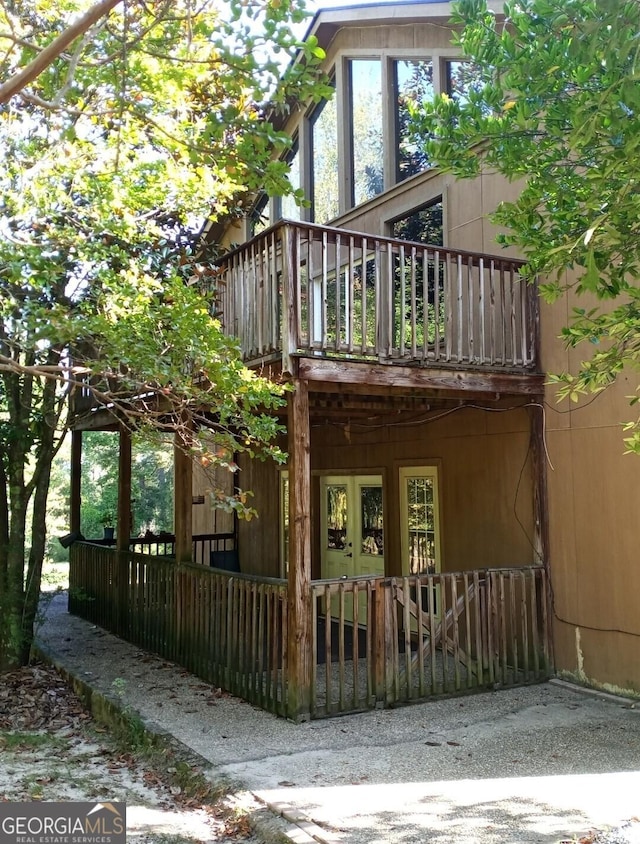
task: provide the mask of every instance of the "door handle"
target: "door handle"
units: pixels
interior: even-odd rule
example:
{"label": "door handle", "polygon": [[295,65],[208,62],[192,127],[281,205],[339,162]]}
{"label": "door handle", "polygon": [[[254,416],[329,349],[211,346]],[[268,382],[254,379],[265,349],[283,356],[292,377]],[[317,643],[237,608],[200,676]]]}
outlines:
{"label": "door handle", "polygon": [[345,556],[346,557],[353,557],[353,553],[351,551],[350,553],[346,553]]}

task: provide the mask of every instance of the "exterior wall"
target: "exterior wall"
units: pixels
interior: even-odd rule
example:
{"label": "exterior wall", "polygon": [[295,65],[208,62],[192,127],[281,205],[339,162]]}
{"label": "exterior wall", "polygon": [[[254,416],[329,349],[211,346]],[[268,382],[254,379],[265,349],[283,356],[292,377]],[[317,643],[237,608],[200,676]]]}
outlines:
{"label": "exterior wall", "polygon": [[261,461],[242,456],[239,462],[240,470],[239,484],[243,490],[251,490],[254,496],[249,504],[258,510],[258,517],[248,521],[238,520],[238,544],[240,568],[243,573],[271,577],[280,577],[279,551],[280,547],[279,498],[279,472],[273,461]]}
{"label": "exterior wall", "polygon": [[[640,458],[625,454],[621,422],[632,417],[626,397],[636,392],[637,375],[623,374],[616,385],[595,399],[557,406],[552,386],[547,389],[545,416],[547,449],[551,464],[547,468],[549,515],[549,560],[553,586],[556,666],[584,683],[640,692],[640,623],[637,608],[640,580],[638,560],[638,516],[640,501]],[[400,461],[436,460],[441,467],[443,569],[530,563],[533,555],[528,537],[532,537],[530,465],[526,463],[517,510],[526,530],[522,530],[513,513],[514,492],[528,446],[528,422],[524,413],[493,414],[464,410],[422,428],[386,428],[369,435],[347,436],[333,427],[312,430],[312,457],[314,471],[374,469],[384,471],[387,487]],[[432,170],[411,178],[332,221],[333,226],[376,234],[389,234],[389,222],[443,195],[444,241],[448,247],[497,253],[503,251],[494,243],[497,230],[487,218],[500,201],[516,199],[519,187],[487,172],[473,182],[460,182]],[[447,26],[422,24],[374,26],[370,23],[337,30],[326,47],[328,68],[341,51],[364,56],[368,50],[403,51],[434,49],[435,54],[455,56]],[[576,368],[585,349],[567,353],[557,335],[568,321],[574,303],[569,296],[551,306],[541,303],[541,370],[559,372]],[[276,472],[272,478],[257,475],[256,501],[267,507],[259,523],[267,532],[260,539],[261,552],[268,555],[278,547],[274,502],[278,501]],[[393,496],[387,495],[387,548],[399,547]],[[317,474],[311,498],[315,513],[319,511]],[[314,540],[315,558],[320,555],[317,523]],[[298,113],[287,126],[292,133],[301,117]],[[269,555],[266,568],[278,569]],[[229,240],[243,240],[239,229]]]}
{"label": "exterior wall", "polygon": [[[529,565],[535,562],[533,547],[532,483],[529,449],[529,412],[523,409],[495,412],[463,408],[427,424],[418,426],[392,425],[367,433],[358,431],[356,424],[347,430],[323,425],[312,432],[312,468],[315,472],[342,474],[369,471],[382,474],[385,487],[385,548],[387,573],[402,574],[398,472],[401,466],[432,464],[438,465],[442,547],[442,572],[477,568]],[[319,539],[315,543],[315,553],[319,557]]]}
{"label": "exterior wall", "polygon": [[[388,573],[401,574],[398,470],[402,466],[429,464],[438,465],[442,546],[442,571],[452,571],[488,567],[529,565],[535,562],[531,462],[529,447],[529,409],[508,409],[512,404],[504,402],[493,410],[463,408],[440,418],[434,413],[434,421],[416,426],[388,425],[368,433],[354,425],[349,427],[322,425],[312,428],[311,442],[313,537],[313,578],[320,578],[320,531],[319,476],[325,474],[382,473],[385,492],[385,554]],[[239,523],[240,564],[243,572],[279,577],[279,473],[274,464],[255,461],[242,461],[242,484],[254,492],[254,503],[259,512],[258,520]]]}
{"label": "exterior wall", "polygon": [[211,505],[210,493],[214,488],[225,490],[230,496],[233,492],[234,476],[226,470],[219,470],[212,472],[204,469],[198,462],[194,462],[192,488],[194,497],[203,496],[205,501],[200,504],[194,504],[192,508],[192,531],[194,535],[217,533],[226,533],[234,531],[234,515],[215,508]]}
{"label": "exterior wall", "polygon": [[[640,617],[638,611],[640,576],[638,544],[638,516],[640,509],[640,458],[624,453],[622,422],[634,417],[627,398],[635,392],[638,382],[636,373],[624,372],[613,386],[595,397],[590,395],[576,404],[566,401],[557,405],[553,388],[548,388],[547,442],[553,470],[548,471],[550,538],[550,564],[554,594],[556,667],[579,681],[613,690],[640,693]],[[571,295],[552,305],[541,304],[543,367],[550,372],[575,371],[588,348],[567,351],[557,337],[561,327],[569,322],[571,308],[578,303]],[[581,297],[579,305],[589,307],[588,301]]]}

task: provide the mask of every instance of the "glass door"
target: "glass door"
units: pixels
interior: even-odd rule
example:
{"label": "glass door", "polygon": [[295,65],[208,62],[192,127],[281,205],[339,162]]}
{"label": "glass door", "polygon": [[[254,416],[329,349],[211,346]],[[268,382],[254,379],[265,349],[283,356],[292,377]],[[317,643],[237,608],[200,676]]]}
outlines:
{"label": "glass door", "polygon": [[[360,475],[356,476],[325,476],[321,478],[321,578],[356,577],[374,575],[384,575],[384,527],[382,477],[378,475]],[[358,612],[359,623],[366,623],[366,597],[361,596]],[[353,603],[349,598],[345,603],[345,618],[353,621]],[[336,601],[332,601],[331,615],[337,615]]]}

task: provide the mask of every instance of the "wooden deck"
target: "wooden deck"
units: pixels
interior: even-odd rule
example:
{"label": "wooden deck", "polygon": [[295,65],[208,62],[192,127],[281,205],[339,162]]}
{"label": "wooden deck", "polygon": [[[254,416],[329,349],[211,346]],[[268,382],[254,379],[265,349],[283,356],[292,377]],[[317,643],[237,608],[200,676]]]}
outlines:
{"label": "wooden deck", "polygon": [[[546,573],[540,566],[394,578],[380,577],[311,582],[312,630],[309,658],[312,668],[309,717],[315,718],[473,691],[543,681],[552,671]],[[197,564],[179,564],[163,556],[125,552],[85,542],[71,546],[70,611],[140,646],[176,662],[206,680],[278,715],[289,716],[288,681],[290,666],[288,589],[286,581],[233,574]]]}
{"label": "wooden deck", "polygon": [[536,369],[537,298],[535,284],[527,284],[520,274],[523,262],[504,257],[438,247],[309,224],[282,221],[220,260],[218,311],[225,331],[239,338],[245,360],[250,363],[282,357],[284,371],[289,371],[292,356],[324,356],[384,363],[526,372]]}

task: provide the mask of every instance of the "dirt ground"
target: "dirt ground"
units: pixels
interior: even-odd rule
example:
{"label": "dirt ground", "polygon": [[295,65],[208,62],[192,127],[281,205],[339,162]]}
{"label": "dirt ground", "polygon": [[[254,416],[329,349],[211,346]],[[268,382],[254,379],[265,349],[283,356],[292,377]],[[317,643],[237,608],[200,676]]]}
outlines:
{"label": "dirt ground", "polygon": [[96,722],[56,672],[45,665],[34,665],[3,676],[0,686],[0,801],[83,801],[106,800],[127,803],[127,840],[144,844],[204,844],[208,842],[256,844],[245,816],[234,813],[223,797],[214,795],[200,773],[164,749],[145,747],[142,733],[117,738]]}

